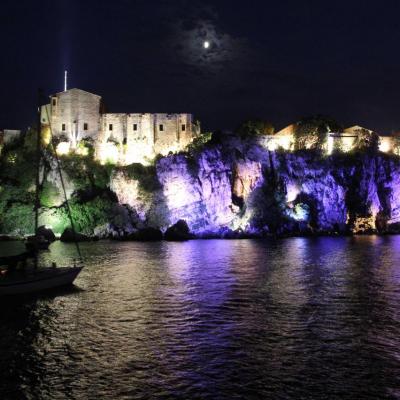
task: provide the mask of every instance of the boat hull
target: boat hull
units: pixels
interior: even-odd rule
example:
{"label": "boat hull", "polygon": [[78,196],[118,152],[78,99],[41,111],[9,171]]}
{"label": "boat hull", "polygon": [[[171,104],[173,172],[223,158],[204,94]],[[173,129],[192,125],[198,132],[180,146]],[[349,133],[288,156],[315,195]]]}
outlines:
{"label": "boat hull", "polygon": [[0,296],[8,295],[25,294],[40,292],[56,288],[73,284],[74,281],[82,269],[82,267],[72,267],[68,268],[49,268],[31,275],[18,279],[7,279],[7,278],[0,282]]}

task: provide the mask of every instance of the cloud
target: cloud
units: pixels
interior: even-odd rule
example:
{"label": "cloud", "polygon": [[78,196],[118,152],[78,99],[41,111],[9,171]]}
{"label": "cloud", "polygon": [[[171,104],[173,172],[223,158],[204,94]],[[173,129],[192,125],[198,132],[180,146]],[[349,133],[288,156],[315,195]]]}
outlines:
{"label": "cloud", "polygon": [[[177,63],[183,63],[206,74],[217,74],[234,63],[239,63],[245,52],[245,39],[235,37],[218,29],[216,21],[201,19],[195,20],[191,19],[183,19],[175,23],[169,40],[168,47],[172,49],[177,58]],[[205,49],[203,45],[206,40],[210,43],[210,47]]]}

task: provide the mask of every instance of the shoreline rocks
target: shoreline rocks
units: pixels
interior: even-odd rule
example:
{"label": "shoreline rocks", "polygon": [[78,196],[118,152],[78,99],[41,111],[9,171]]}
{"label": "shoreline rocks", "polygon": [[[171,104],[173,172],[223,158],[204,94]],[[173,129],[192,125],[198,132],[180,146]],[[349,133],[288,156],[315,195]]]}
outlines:
{"label": "shoreline rocks", "polygon": [[36,233],[37,236],[41,236],[50,242],[54,242],[56,239],[56,237],[52,229],[46,227],[42,225],[43,226],[39,226]]}
{"label": "shoreline rocks", "polygon": [[139,241],[144,242],[155,241],[159,241],[163,240],[163,235],[161,230],[156,228],[148,227],[146,228],[140,229],[116,239],[116,240],[129,241]]}
{"label": "shoreline rocks", "polygon": [[60,241],[70,243],[68,242],[73,242],[78,241],[76,242],[94,241],[98,239],[95,237],[90,237],[86,235],[76,232],[74,233],[72,229],[70,228],[66,228],[62,234],[60,238]]}
{"label": "shoreline rocks", "polygon": [[194,235],[190,233],[190,230],[186,221],[182,220],[178,220],[175,224],[169,227],[166,231],[164,235],[165,240],[168,241],[185,241],[190,240],[195,238],[195,236]]}

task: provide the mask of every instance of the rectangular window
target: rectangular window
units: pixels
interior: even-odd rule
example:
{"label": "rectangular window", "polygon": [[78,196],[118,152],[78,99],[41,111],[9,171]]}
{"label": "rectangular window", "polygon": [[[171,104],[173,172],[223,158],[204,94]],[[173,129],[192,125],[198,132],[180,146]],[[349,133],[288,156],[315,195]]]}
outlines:
{"label": "rectangular window", "polygon": [[84,123],[83,129],[86,131],[88,130],[88,123]]}
{"label": "rectangular window", "polygon": [[186,129],[186,125],[184,124],[182,124],[181,129],[183,131],[187,130]]}
{"label": "rectangular window", "polygon": [[163,124],[160,124],[159,127],[159,131],[163,131],[164,129]]}
{"label": "rectangular window", "polygon": [[136,131],[137,131],[137,124],[133,124],[133,130]]}
{"label": "rectangular window", "polygon": [[113,129],[113,124],[109,124],[109,131],[112,131]]}
{"label": "rectangular window", "polygon": [[127,139],[125,136],[123,139],[123,145],[126,145],[127,143]]}
{"label": "rectangular window", "polygon": [[65,131],[66,129],[66,125],[64,122],[62,125],[62,131]]}
{"label": "rectangular window", "polygon": [[53,98],[52,101],[52,106],[56,106],[57,102],[56,98]]}

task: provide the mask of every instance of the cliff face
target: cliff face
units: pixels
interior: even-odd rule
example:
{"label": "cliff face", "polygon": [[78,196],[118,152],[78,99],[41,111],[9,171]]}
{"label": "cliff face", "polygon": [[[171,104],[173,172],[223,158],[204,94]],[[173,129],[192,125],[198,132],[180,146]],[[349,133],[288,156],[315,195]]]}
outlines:
{"label": "cliff face", "polygon": [[175,154],[157,161],[156,172],[160,187],[150,193],[144,194],[138,181],[118,172],[112,175],[110,188],[115,192],[120,204],[125,205],[136,217],[136,226],[152,226],[164,228],[184,218],[192,232],[199,236],[234,237],[239,234],[260,235],[267,233],[280,234],[291,234],[365,232],[393,230],[400,221],[400,162],[396,158],[383,155],[344,155],[321,157],[312,152],[294,153],[270,152],[257,143],[244,143],[232,137],[219,144],[209,146],[193,157]]}
{"label": "cliff face", "polygon": [[[297,152],[271,152],[255,139],[243,141],[233,137],[224,137],[217,143],[208,143],[200,150],[187,154],[172,155],[159,159],[155,166],[144,167],[138,163],[123,167],[103,166],[90,157],[71,155],[62,159],[63,176],[71,211],[78,231],[88,235],[121,237],[147,227],[166,229],[181,219],[186,221],[192,233],[200,237],[230,237],[271,234],[278,235],[339,233],[400,232],[400,157],[379,153],[338,154],[327,157],[311,151]],[[34,154],[20,146],[6,150],[0,159],[0,233],[23,235],[33,233],[33,189],[34,175],[31,167]],[[41,171],[42,186],[40,223],[50,227],[57,233],[62,233],[69,225],[60,178],[56,172],[54,157],[49,153]]]}

